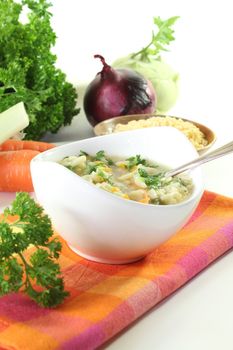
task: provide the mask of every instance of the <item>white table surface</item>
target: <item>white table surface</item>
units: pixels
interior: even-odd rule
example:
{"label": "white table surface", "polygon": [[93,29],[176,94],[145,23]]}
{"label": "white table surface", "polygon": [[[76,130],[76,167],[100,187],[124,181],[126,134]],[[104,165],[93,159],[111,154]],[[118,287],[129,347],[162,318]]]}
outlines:
{"label": "white table surface", "polygon": [[[110,1],[102,0],[98,2],[86,1],[81,3],[74,0],[67,1],[66,6],[57,0],[53,0],[53,25],[58,37],[55,51],[58,56],[58,64],[66,73],[69,80],[75,84],[80,95],[78,103],[82,108],[82,88],[100,69],[100,65],[92,58],[95,53],[103,54],[109,62],[119,57],[142,47],[145,43],[145,36],[150,37],[152,17],[160,15],[163,19],[176,15],[181,16],[176,28],[176,41],[171,45],[172,50],[167,55],[167,61],[173,65],[180,74],[180,94],[178,102],[169,113],[191,119],[207,125],[217,133],[217,140],[213,148],[221,145],[233,139],[232,130],[233,113],[232,109],[233,55],[231,47],[233,29],[232,14],[230,1],[225,0],[212,2],[199,0],[193,1],[145,0],[141,2]],[[102,349],[115,350],[135,349],[155,350],[233,350],[232,328],[233,320],[233,254],[230,252],[219,259],[180,289],[145,315],[106,345]],[[233,197],[233,155],[229,155],[203,166],[205,178],[205,189]],[[46,135],[45,140],[56,142],[65,142],[93,136],[93,132],[82,111],[69,127],[64,128],[56,135]],[[8,204],[14,195],[0,193],[0,208]]]}

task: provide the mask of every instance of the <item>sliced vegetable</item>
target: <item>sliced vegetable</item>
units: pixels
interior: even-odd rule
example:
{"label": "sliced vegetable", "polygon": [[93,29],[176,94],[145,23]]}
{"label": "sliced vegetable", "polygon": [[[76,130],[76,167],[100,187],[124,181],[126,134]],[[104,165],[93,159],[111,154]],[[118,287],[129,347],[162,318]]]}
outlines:
{"label": "sliced vegetable", "polygon": [[6,140],[19,132],[25,128],[29,125],[29,119],[23,104],[24,103],[20,102],[0,114],[0,144]]}
{"label": "sliced vegetable", "polygon": [[100,58],[103,65],[102,71],[98,73],[93,81],[87,87],[84,98],[84,108],[87,118],[92,125],[94,125],[103,120],[117,116],[129,114],[138,114],[154,112],[156,107],[156,95],[151,83],[142,76],[131,69],[114,69],[107,64],[102,56],[98,55],[94,55],[95,58]]}

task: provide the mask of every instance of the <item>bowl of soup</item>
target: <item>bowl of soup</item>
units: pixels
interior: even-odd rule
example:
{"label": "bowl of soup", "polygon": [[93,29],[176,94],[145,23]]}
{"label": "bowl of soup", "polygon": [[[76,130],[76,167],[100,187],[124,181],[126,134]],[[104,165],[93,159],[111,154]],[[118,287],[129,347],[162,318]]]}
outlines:
{"label": "bowl of soup", "polygon": [[31,161],[31,172],[36,198],[51,218],[55,229],[65,240],[71,249],[84,258],[98,262],[112,264],[122,264],[136,261],[144,257],[172,236],[185,225],[197,206],[203,193],[203,180],[201,168],[197,168],[187,173],[172,178],[166,177],[166,171],[198,157],[196,149],[180,131],[171,127],[156,127],[95,137],[66,144],[40,154]]}

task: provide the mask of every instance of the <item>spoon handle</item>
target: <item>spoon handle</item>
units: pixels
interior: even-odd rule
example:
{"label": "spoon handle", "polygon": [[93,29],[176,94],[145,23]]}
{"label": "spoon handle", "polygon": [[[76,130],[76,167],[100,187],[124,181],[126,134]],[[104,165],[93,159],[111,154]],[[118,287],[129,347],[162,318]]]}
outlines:
{"label": "spoon handle", "polygon": [[194,168],[205,163],[223,156],[232,152],[233,152],[233,141],[232,141],[228,143],[219,148],[218,148],[207,154],[201,156],[181,166],[166,172],[165,176],[167,177],[174,176],[180,173]]}

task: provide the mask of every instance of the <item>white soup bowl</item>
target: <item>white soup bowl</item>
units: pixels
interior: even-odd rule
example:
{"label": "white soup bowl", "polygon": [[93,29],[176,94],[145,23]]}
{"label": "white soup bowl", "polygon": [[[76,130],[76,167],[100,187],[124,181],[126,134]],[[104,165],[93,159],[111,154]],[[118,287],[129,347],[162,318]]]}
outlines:
{"label": "white soup bowl", "polygon": [[118,156],[124,158],[139,154],[146,159],[174,168],[197,157],[197,152],[187,138],[177,129],[170,127],[155,127],[101,136],[82,140],[66,144],[47,151],[36,156],[31,162],[31,171],[36,198],[50,217],[55,229],[75,252],[87,259],[103,263],[118,264],[132,262],[142,258],[168,239],[184,226],[196,208],[203,193],[203,184],[202,171],[199,167],[189,172],[194,184],[194,190],[190,197],[182,203],[171,205],[160,205],[144,204],[129,200],[123,199],[113,194],[98,188],[58,163],[62,159],[67,156],[79,154],[81,150],[93,155],[98,151],[103,149],[108,156]]}

